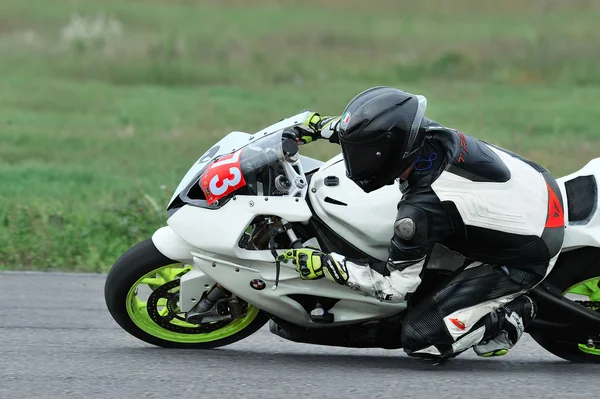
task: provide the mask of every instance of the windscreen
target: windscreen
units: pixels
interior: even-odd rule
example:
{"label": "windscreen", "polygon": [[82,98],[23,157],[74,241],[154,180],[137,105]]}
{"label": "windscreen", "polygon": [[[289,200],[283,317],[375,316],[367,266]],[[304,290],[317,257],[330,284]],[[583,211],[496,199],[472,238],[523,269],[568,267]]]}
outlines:
{"label": "windscreen", "polygon": [[219,209],[235,195],[281,196],[286,195],[300,196],[306,189],[301,166],[298,161],[298,147],[295,141],[284,137],[282,131],[274,133],[252,141],[235,151],[217,156],[204,166],[171,204],[170,209],[186,204],[212,209]]}
{"label": "windscreen", "polygon": [[282,145],[282,133],[278,132],[255,141],[233,153],[219,157],[207,165],[200,178],[199,183],[209,205],[229,196],[235,192],[248,195],[274,195],[273,189],[276,177],[286,173],[282,164],[285,160]]}

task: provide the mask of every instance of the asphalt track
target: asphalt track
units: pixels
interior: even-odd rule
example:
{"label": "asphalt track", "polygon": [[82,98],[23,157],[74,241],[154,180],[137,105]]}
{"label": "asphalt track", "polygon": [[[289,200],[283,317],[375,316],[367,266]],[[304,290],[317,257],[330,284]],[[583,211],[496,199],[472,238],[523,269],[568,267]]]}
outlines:
{"label": "asphalt track", "polygon": [[130,336],[118,327],[106,310],[103,297],[104,276],[97,275],[0,272],[0,399],[45,398],[238,398],[407,398],[587,398],[596,395],[590,389],[600,371],[600,365],[579,365],[566,362],[546,352],[527,336],[507,357],[493,359],[479,359],[470,352],[444,365],[438,366],[406,357],[402,351],[359,349],[341,349],[291,343],[271,334],[266,327],[247,339],[227,347],[208,351],[168,350],[150,346]]}

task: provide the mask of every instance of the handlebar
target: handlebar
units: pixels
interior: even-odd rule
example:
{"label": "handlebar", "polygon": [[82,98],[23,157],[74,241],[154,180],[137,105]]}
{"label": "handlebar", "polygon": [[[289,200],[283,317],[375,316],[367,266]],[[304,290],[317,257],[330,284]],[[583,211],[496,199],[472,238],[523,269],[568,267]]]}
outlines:
{"label": "handlebar", "polygon": [[300,239],[298,238],[293,230],[291,223],[283,219],[281,219],[283,227],[291,242],[291,248],[298,249],[303,247]]}

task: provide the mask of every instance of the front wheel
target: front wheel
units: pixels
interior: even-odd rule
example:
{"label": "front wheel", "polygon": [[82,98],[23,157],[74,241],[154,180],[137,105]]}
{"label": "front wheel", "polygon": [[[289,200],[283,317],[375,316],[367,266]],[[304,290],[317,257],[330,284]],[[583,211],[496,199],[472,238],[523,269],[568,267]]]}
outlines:
{"label": "front wheel", "polygon": [[188,323],[178,306],[179,278],[192,268],[178,263],[167,258],[158,251],[150,238],[134,246],[119,258],[109,272],[105,284],[105,300],[109,311],[116,322],[126,331],[137,338],[154,345],[171,348],[186,348],[207,349],[231,344],[247,337],[261,328],[268,320],[268,316],[256,307],[240,300],[242,307],[242,316],[231,320],[226,319],[197,324]]}

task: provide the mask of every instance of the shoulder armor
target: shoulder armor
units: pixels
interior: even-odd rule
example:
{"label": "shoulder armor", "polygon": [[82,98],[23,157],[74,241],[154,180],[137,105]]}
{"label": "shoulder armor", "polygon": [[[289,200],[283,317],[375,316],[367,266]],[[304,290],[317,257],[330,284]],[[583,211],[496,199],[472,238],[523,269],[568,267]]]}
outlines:
{"label": "shoulder armor", "polygon": [[502,160],[492,149],[482,142],[470,136],[468,136],[460,132],[456,132],[459,138],[458,147],[455,152],[454,158],[449,160],[450,161],[446,168],[448,172],[458,175],[474,182],[480,182],[503,183],[511,179],[511,172]]}

